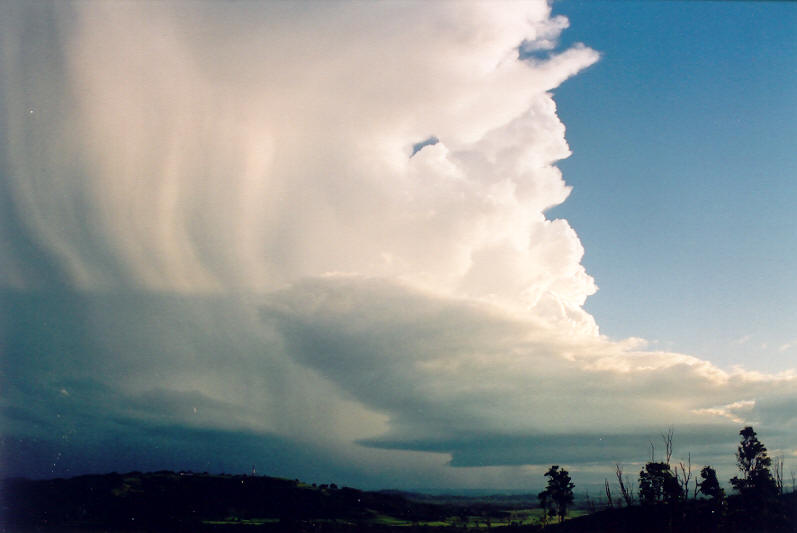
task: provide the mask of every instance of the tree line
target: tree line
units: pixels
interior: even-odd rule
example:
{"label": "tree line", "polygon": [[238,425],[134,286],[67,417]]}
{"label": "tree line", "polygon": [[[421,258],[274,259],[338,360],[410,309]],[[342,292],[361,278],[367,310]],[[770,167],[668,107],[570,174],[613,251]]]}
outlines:
{"label": "tree line", "polygon": [[[739,431],[740,441],[736,453],[736,463],[740,472],[729,481],[735,493],[729,498],[721,486],[715,469],[709,465],[703,466],[693,480],[693,474],[690,453],[686,462],[672,463],[673,438],[674,432],[672,428],[661,435],[664,448],[664,459],[657,461],[655,455],[655,443],[650,442],[650,459],[639,473],[636,493],[629,476],[624,474],[622,465],[617,464],[615,471],[620,493],[613,493],[608,478],[603,481],[608,508],[614,508],[623,506],[630,507],[638,504],[643,507],[658,506],[681,506],[689,500],[698,500],[709,506],[718,519],[729,515],[744,516],[746,520],[756,520],[770,522],[782,515],[779,497],[783,495],[783,458],[776,458],[774,466],[772,458],[752,427],[748,426]],[[555,464],[544,474],[547,479],[546,488],[538,494],[540,505],[544,511],[544,521],[555,519],[562,523],[574,501],[574,484],[567,470]],[[594,509],[594,505],[587,496],[587,504]]]}

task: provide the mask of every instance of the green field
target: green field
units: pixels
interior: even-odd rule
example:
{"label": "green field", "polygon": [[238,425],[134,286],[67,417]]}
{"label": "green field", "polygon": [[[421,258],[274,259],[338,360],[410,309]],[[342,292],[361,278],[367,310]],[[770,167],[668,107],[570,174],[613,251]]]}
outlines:
{"label": "green field", "polygon": [[[341,526],[376,526],[399,527],[416,527],[486,529],[496,527],[538,525],[543,524],[543,511],[539,509],[507,509],[493,508],[489,514],[469,515],[453,515],[434,520],[411,520],[399,518],[375,511],[371,511],[371,516],[356,521],[343,519],[313,519],[306,522],[313,524],[333,524]],[[247,518],[229,517],[222,520],[203,520],[203,524],[209,526],[256,526],[279,523],[279,518]],[[567,519],[586,515],[587,511],[579,510],[568,513]]]}

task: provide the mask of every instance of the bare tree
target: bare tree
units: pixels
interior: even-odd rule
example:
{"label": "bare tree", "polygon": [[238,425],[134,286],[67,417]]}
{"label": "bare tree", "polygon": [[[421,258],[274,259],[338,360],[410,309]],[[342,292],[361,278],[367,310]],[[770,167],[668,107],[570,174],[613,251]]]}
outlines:
{"label": "bare tree", "polygon": [[585,490],[585,500],[587,508],[590,514],[595,513],[596,509],[595,504],[591,497],[590,498],[589,490]]}
{"label": "bare tree", "polygon": [[662,432],[661,437],[665,446],[666,464],[670,464],[671,456],[672,457],[674,428],[671,425],[668,429],[666,434]]}
{"label": "bare tree", "polygon": [[604,482],[605,492],[607,497],[608,507],[613,509],[614,505],[613,500],[612,500],[610,484],[609,485],[608,479],[605,478]]}
{"label": "bare tree", "polygon": [[622,496],[627,506],[631,506],[633,503],[633,496],[628,487],[627,488],[624,482],[622,465],[618,463],[616,466],[616,475]]}
{"label": "bare tree", "polygon": [[649,440],[650,446],[650,463],[655,462],[655,446],[652,440]]}
{"label": "bare tree", "polygon": [[784,483],[783,473],[784,463],[784,456],[774,457],[775,461],[773,472],[775,478],[776,486],[779,495],[783,495]]}
{"label": "bare tree", "polygon": [[[688,486],[692,476],[691,465],[691,452],[689,452],[688,457],[687,465],[685,466],[683,462],[679,462],[682,475],[682,484],[683,494],[684,500],[687,500],[689,496],[689,491]],[[676,479],[678,476],[678,469],[676,466]]]}
{"label": "bare tree", "polygon": [[626,486],[630,487],[629,488],[629,496],[631,500],[632,504],[635,500],[636,502],[637,495],[634,489],[634,485],[631,478],[627,475],[625,477]]}

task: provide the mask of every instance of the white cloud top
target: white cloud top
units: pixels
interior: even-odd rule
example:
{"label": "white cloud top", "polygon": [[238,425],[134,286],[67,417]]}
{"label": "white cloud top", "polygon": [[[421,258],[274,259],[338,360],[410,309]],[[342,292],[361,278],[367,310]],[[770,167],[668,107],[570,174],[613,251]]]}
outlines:
{"label": "white cloud top", "polygon": [[[557,307],[586,321],[578,309],[595,287],[579,263],[583,249],[565,221],[546,221],[542,211],[563,201],[569,192],[553,163],[570,154],[548,90],[597,59],[597,53],[583,46],[570,49],[534,66],[518,60],[518,45],[549,42],[564,26],[561,18],[551,19],[545,2],[498,4],[317,4],[248,6],[246,19],[214,4],[76,4],[63,59],[64,76],[53,87],[34,85],[24,76],[6,80],[11,95],[26,95],[29,105],[9,105],[18,144],[36,138],[36,148],[12,147],[12,194],[31,238],[53,257],[71,286],[85,288],[130,287],[195,292],[239,289],[271,290],[297,279],[334,272],[404,279],[443,293],[495,299],[522,309],[544,304],[546,316]],[[24,54],[28,72],[51,66],[53,50],[45,46]],[[20,266],[2,276],[7,285],[36,286]],[[434,134],[440,141],[409,158],[412,145]],[[11,46],[27,34],[12,31]],[[33,119],[28,107],[40,110]]]}

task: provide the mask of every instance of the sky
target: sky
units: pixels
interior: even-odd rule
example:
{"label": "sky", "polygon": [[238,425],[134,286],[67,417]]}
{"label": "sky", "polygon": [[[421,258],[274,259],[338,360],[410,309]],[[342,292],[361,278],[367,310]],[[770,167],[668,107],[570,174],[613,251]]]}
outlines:
{"label": "sky", "polygon": [[786,471],[797,470],[797,391],[793,220],[796,69],[793,37],[797,8],[786,2],[582,2],[563,0],[501,3],[334,2],[4,3],[0,8],[0,119],[5,125],[0,160],[0,380],[2,475],[52,477],[94,472],[171,469],[260,473],[368,488],[537,490],[550,464],[565,465],[582,488],[599,484],[621,462],[632,473],[650,456],[649,443],[673,426],[676,458],[714,466],[729,479],[740,427],[752,423],[773,456],[784,456]]}
{"label": "sky", "polygon": [[792,274],[797,267],[797,235],[792,207],[797,199],[797,157],[793,148],[797,135],[797,45],[792,37],[797,26],[797,11],[792,2],[645,2],[561,0],[553,9],[569,17],[571,26],[562,36],[562,42],[583,41],[602,53],[602,61],[554,91],[573,156],[558,163],[573,191],[568,200],[548,213],[569,220],[586,248],[583,263],[602,289],[584,306],[599,322],[602,332],[616,338],[638,336],[659,341],[660,346],[708,358],[725,369],[739,364],[765,372],[794,367],[797,282]]}

